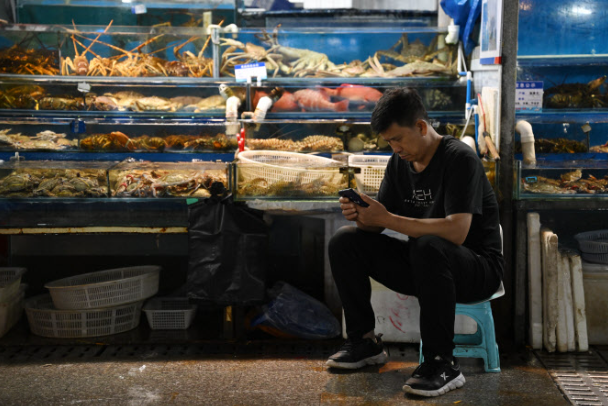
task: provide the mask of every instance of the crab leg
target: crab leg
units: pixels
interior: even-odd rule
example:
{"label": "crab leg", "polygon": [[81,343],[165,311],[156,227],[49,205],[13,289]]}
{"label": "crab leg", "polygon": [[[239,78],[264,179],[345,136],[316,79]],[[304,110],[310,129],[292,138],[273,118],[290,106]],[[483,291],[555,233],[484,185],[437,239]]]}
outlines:
{"label": "crab leg", "polygon": [[96,38],[92,41],[88,48],[86,48],[82,55],[83,56],[88,52],[89,52],[91,47],[97,42],[101,35],[106,33],[111,26],[113,22],[113,20],[112,19],[106,28],[105,28],[103,32],[99,33]]}
{"label": "crab leg", "polygon": [[[97,41],[97,43],[104,45],[116,50],[125,54],[128,54],[129,52],[125,50],[110,44],[106,43],[102,41]],[[89,40],[91,40],[91,39],[84,35],[76,33],[75,35],[82,38]],[[121,57],[125,55],[122,55],[118,57]],[[85,47],[84,44],[83,47]]]}

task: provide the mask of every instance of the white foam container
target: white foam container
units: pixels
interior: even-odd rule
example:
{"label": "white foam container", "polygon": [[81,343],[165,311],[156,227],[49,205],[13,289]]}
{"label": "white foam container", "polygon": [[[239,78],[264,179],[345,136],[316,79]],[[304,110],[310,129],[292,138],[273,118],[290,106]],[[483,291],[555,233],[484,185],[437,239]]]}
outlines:
{"label": "white foam container", "polygon": [[[417,343],[420,341],[419,315],[420,309],[417,298],[413,296],[402,295],[385,287],[372,279],[372,292],[371,303],[376,317],[375,334],[382,333],[382,340],[386,342]],[[457,314],[455,321],[455,334],[474,334],[477,330],[477,325],[472,319],[466,316]],[[346,338],[345,330],[343,333]]]}
{"label": "white foam container", "polygon": [[608,317],[606,317],[608,310],[608,264],[596,264],[582,261],[583,275],[583,283],[584,287],[588,337],[589,344],[601,345],[602,344],[608,344]]}

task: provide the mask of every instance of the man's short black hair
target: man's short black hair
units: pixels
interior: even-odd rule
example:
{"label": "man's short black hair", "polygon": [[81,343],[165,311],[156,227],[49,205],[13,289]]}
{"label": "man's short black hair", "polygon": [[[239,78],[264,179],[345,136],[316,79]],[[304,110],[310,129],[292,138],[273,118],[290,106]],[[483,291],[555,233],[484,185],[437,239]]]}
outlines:
{"label": "man's short black hair", "polygon": [[417,91],[414,88],[400,87],[386,90],[378,102],[372,114],[371,121],[372,130],[377,134],[384,132],[395,122],[400,126],[405,127],[413,127],[419,119],[428,120],[428,115],[421,98]]}

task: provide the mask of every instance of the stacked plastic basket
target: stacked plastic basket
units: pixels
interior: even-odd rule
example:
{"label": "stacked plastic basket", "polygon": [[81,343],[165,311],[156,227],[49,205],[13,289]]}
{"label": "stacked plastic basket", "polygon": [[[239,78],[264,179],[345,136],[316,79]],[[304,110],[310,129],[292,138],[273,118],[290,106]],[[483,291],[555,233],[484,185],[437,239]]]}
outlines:
{"label": "stacked plastic basket", "polygon": [[0,337],[4,336],[17,322],[20,318],[23,310],[24,295],[25,287],[21,282],[21,279],[26,270],[25,268],[11,267],[6,268],[0,268]]}
{"label": "stacked plastic basket", "polygon": [[576,234],[575,238],[578,242],[581,253],[582,259],[587,262],[602,264],[608,264],[608,230],[597,230]]}
{"label": "stacked plastic basket", "polygon": [[160,266],[137,266],[87,273],[54,281],[44,285],[51,293],[29,299],[24,303],[31,331],[35,334],[46,337],[66,338],[93,337],[115,334],[131,330],[139,325],[144,300],[158,293],[160,270]]}
{"label": "stacked plastic basket", "polygon": [[381,182],[384,177],[385,172],[390,156],[376,155],[351,155],[348,162],[350,167],[357,168],[358,169],[354,176],[358,191],[372,196],[377,194],[379,190]]}
{"label": "stacked plastic basket", "polygon": [[188,329],[196,314],[197,306],[190,303],[188,298],[176,298],[166,297],[164,298],[153,298],[148,301],[143,308],[150,326],[154,330],[183,330]]}

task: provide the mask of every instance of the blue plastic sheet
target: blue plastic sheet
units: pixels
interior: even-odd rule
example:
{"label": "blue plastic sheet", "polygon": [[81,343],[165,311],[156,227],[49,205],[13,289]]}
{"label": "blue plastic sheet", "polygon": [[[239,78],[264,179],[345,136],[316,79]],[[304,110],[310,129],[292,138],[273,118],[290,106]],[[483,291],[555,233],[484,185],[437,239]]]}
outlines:
{"label": "blue plastic sheet", "polygon": [[459,37],[464,46],[464,51],[467,55],[471,53],[473,49],[477,44],[471,37],[477,21],[479,19],[481,12],[481,0],[441,0],[440,4],[447,15],[454,19],[455,24],[460,26]]}

